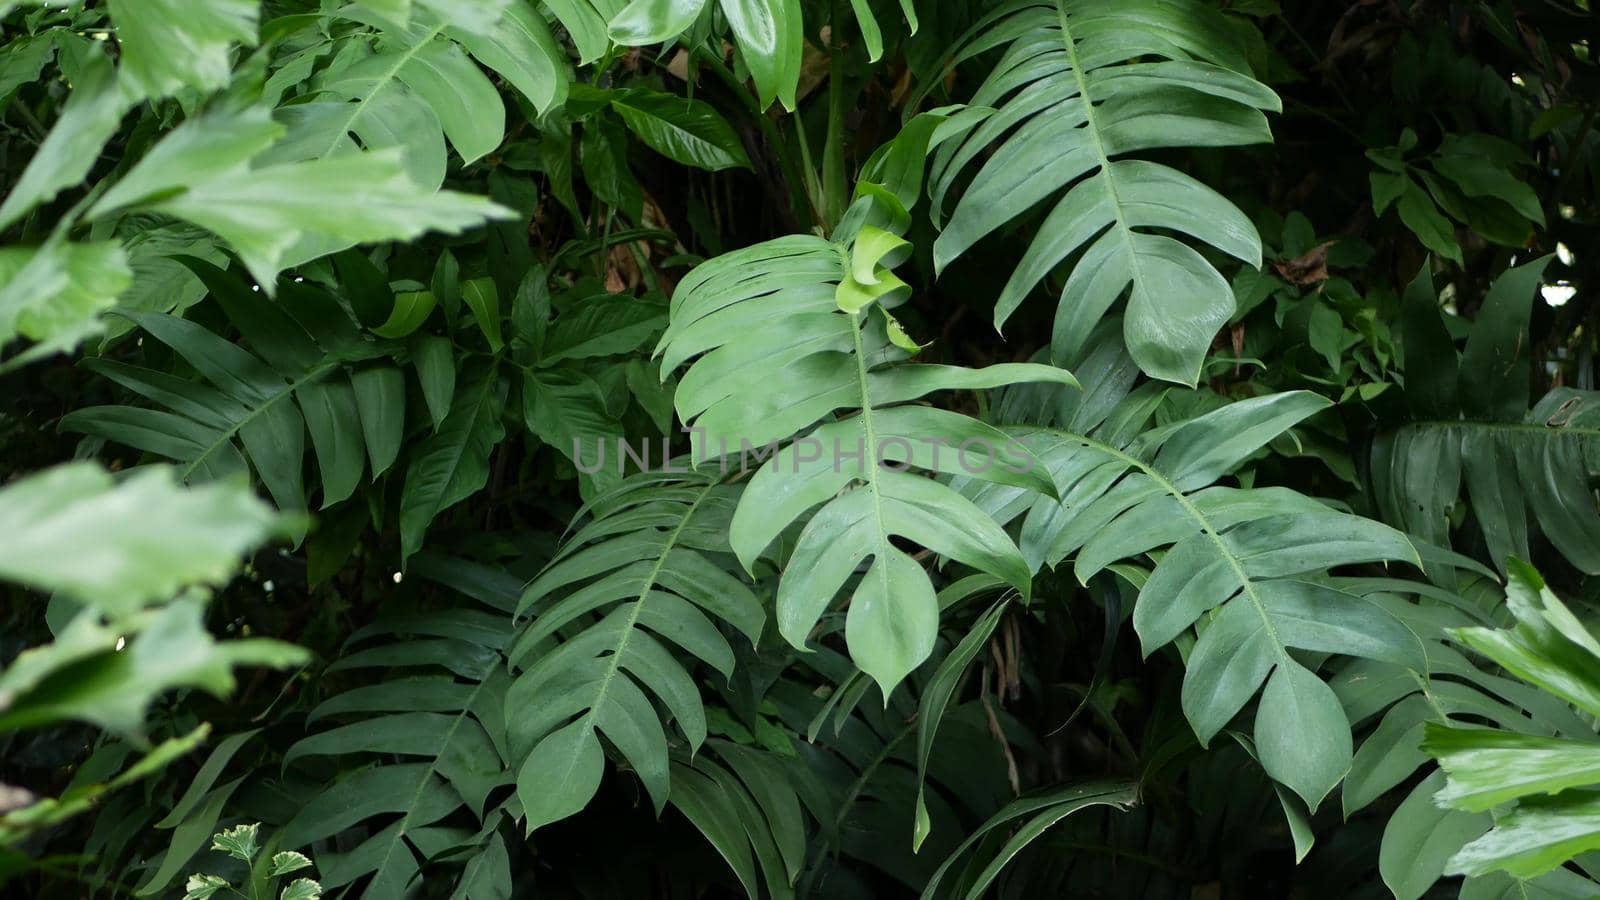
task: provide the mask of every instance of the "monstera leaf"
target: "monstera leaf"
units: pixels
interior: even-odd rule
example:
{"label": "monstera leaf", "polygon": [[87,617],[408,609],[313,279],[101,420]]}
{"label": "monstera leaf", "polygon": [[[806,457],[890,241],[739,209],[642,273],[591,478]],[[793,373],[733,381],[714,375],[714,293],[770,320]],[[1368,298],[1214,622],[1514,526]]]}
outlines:
{"label": "monstera leaf", "polygon": [[[503,815],[499,807],[485,808],[490,793],[513,778],[505,761],[507,676],[503,651],[509,638],[508,617],[516,599],[517,579],[463,559],[426,555],[413,560],[406,573],[472,595],[454,607],[423,612],[389,614],[350,635],[350,648],[327,670],[331,673],[373,674],[368,682],[324,698],[306,717],[318,730],[290,746],[283,759],[284,766],[327,757],[376,761],[323,783],[284,827],[281,842],[285,848],[303,848],[337,836],[339,842],[315,853],[323,885],[331,890],[370,876],[359,895],[374,899],[402,895],[428,857],[445,847],[467,851],[469,872],[503,848],[493,830]],[[458,812],[484,824],[484,833],[459,835],[439,820]]]}
{"label": "monstera leaf", "polygon": [[1387,609],[1326,580],[1329,568],[1390,560],[1420,566],[1418,553],[1404,535],[1383,524],[1339,511],[1285,488],[1234,488],[1216,483],[1272,440],[1330,404],[1307,392],[1282,393],[1230,403],[1203,415],[1139,432],[1161,397],[1144,388],[1117,398],[1131,371],[1107,322],[1095,350],[1079,368],[1097,379],[1056,406],[1051,415],[1061,428],[1018,427],[1012,433],[1046,464],[1061,497],[1021,498],[1014,488],[974,483],[963,486],[969,495],[1003,521],[1021,516],[1021,550],[1034,567],[1074,557],[1074,572],[1083,583],[1112,564],[1161,551],[1139,590],[1132,620],[1147,655],[1198,627],[1198,638],[1187,650],[1181,706],[1203,745],[1213,738],[1261,691],[1254,724],[1254,748],[1267,773],[1315,808],[1351,767],[1350,725],[1336,696],[1300,653],[1333,653],[1374,658],[1425,673],[1423,649],[1413,631]]}
{"label": "monstera leaf", "polygon": [[[905,240],[866,224],[847,245],[807,235],[782,238],[714,259],[690,273],[672,297],[670,324],[658,347],[665,373],[698,356],[683,376],[674,399],[680,417],[690,428],[699,457],[717,458],[736,452],[742,465],[757,447],[771,454],[750,481],[732,521],[733,550],[748,569],[783,530],[815,508],[787,561],[777,595],[778,630],[794,646],[804,648],[812,628],[868,556],[871,563],[852,589],[846,636],[853,659],[888,692],[932,651],[939,618],[934,589],[918,558],[895,542],[902,540],[1003,578],[1026,597],[1032,579],[1022,557],[1002,528],[945,485],[911,471],[963,474],[1048,494],[1053,487],[1033,457],[996,429],[962,414],[909,403],[934,391],[987,388],[1022,380],[1075,383],[1064,369],[1030,364],[1001,364],[978,370],[950,366],[904,364],[913,345],[887,310],[910,292],[888,268],[910,250]],[[780,450],[777,443],[798,434],[805,436]]]}
{"label": "monstera leaf", "polygon": [[994,110],[936,151],[929,185],[936,216],[969,169],[976,168],[934,247],[935,266],[944,268],[983,238],[1045,202],[1052,204],[995,304],[997,327],[1056,266],[1081,250],[1060,296],[1054,340],[1057,361],[1071,356],[1122,293],[1129,293],[1123,333],[1132,358],[1152,377],[1193,385],[1215,332],[1228,320],[1236,305],[1228,282],[1199,252],[1166,232],[1194,238],[1255,267],[1263,252],[1253,225],[1230,201],[1192,177],[1163,164],[1123,157],[1143,150],[1271,142],[1264,111],[1281,109],[1277,95],[1251,77],[1244,53],[1221,14],[1190,0],[1024,0],[1003,5],[974,24],[955,52],[956,63],[1004,46],[1003,55],[970,100],[971,107]]}
{"label": "monstera leaf", "polygon": [[511,721],[510,746],[518,767],[517,790],[529,831],[579,812],[595,794],[604,768],[600,734],[619,750],[643,783],[660,813],[673,787],[666,732],[644,687],[661,701],[694,750],[706,739],[707,727],[699,691],[684,664],[662,642],[670,642],[727,678],[734,668],[734,651],[708,614],[729,624],[753,643],[760,634],[766,615],[748,586],[713,560],[728,553],[726,533],[737,489],[720,483],[716,473],[644,473],[627,480],[591,504],[592,520],[573,534],[559,554],[525,590],[517,610],[535,615],[518,636],[510,654],[511,664],[522,670],[510,688],[508,705],[527,712]]}

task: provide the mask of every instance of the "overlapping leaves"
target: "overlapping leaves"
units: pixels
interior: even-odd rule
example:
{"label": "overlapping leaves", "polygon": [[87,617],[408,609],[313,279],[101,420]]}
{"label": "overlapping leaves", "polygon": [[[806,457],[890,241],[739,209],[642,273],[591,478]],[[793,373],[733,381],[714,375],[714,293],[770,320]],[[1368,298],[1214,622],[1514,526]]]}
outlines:
{"label": "overlapping leaves", "polygon": [[318,462],[324,507],[350,497],[368,468],[380,475],[396,458],[403,434],[404,390],[394,365],[379,363],[353,370],[345,366],[382,353],[362,338],[357,326],[332,295],[304,284],[286,284],[276,303],[269,304],[237,275],[191,259],[194,267],[254,353],[181,316],[133,312],[129,317],[148,336],[166,345],[204,380],[191,380],[166,371],[107,359],[90,359],[84,365],[159,405],[160,409],[117,405],[81,408],[63,418],[62,427],[109,439],[181,463],[180,477],[214,479],[246,471],[246,457],[281,509],[306,509],[303,470],[307,432]]}
{"label": "overlapping leaves", "polygon": [[1161,395],[1148,389],[1125,392],[1134,371],[1106,327],[1099,346],[1080,366],[1086,385],[1084,396],[1058,399],[1047,413],[1061,428],[1014,428],[1013,433],[1041,459],[1055,480],[1062,499],[1020,497],[1015,488],[971,485],[969,495],[1003,522],[1021,516],[1021,548],[1034,568],[1074,557],[1074,571],[1083,582],[1112,564],[1163,551],[1140,586],[1132,621],[1147,654],[1198,629],[1198,638],[1187,652],[1182,707],[1202,743],[1210,742],[1261,691],[1254,722],[1254,746],[1265,771],[1315,808],[1348,771],[1352,756],[1350,726],[1337,698],[1300,653],[1334,653],[1379,659],[1426,672],[1421,643],[1391,612],[1327,582],[1329,568],[1390,561],[1421,564],[1406,536],[1380,523],[1341,512],[1285,488],[1233,488],[1217,483],[1265,445],[1329,404],[1313,394],[1293,392],[1237,401],[1195,418],[1146,427]]}
{"label": "overlapping leaves", "polygon": [[[316,853],[323,886],[337,888],[370,875],[360,896],[378,899],[404,894],[424,863],[443,856],[481,870],[475,877],[507,885],[504,850],[494,829],[502,813],[488,802],[497,788],[510,783],[505,705],[508,681],[503,650],[509,639],[508,617],[515,600],[514,579],[461,560],[431,556],[412,563],[411,574],[464,589],[473,584],[476,601],[445,609],[394,613],[352,634],[351,649],[326,670],[330,674],[372,672],[380,678],[328,697],[309,712],[308,724],[336,723],[294,743],[284,756],[284,765],[303,765],[321,759],[378,761],[341,774],[308,798],[280,834],[283,847],[305,849],[338,835],[341,843]],[[462,828],[448,819],[459,812],[483,827]]]}
{"label": "overlapping leaves", "polygon": [[1600,417],[1594,392],[1558,387],[1530,405],[1533,374],[1526,338],[1533,303],[1548,257],[1506,270],[1492,286],[1458,356],[1434,292],[1432,272],[1425,266],[1406,290],[1404,302],[1404,346],[1409,368],[1406,397],[1418,420],[1381,437],[1373,446],[1373,490],[1384,517],[1427,540],[1443,545],[1450,543],[1452,510],[1464,488],[1479,532],[1496,564],[1530,555],[1530,516],[1553,546],[1580,571],[1600,574],[1600,509],[1588,484],[1599,469]]}
{"label": "overlapping leaves", "polygon": [[[130,474],[120,482],[94,464],[73,462],[16,481],[0,491],[0,522],[14,537],[0,557],[0,577],[39,590],[59,591],[72,613],[52,642],[24,650],[0,670],[0,732],[85,721],[147,748],[146,712],[157,698],[179,689],[198,689],[223,697],[235,688],[234,668],[253,665],[290,666],[305,662],[304,650],[262,637],[217,643],[204,628],[204,586],[226,583],[250,551],[281,529],[281,520],[237,482],[190,488],[177,484],[170,469],[153,467]],[[0,848],[103,802],[105,795],[151,775],[204,740],[209,729],[203,725],[153,748],[118,775],[103,769],[101,779],[78,779],[58,798],[38,798],[21,789],[11,790],[6,810],[0,811]]]}
{"label": "overlapping leaves", "polygon": [[405,5],[371,4],[343,9],[340,14],[375,29],[310,44],[284,60],[281,75],[312,66],[326,54],[332,61],[307,82],[290,98],[275,113],[288,127],[287,139],[271,153],[274,160],[293,161],[335,158],[355,152],[394,148],[402,154],[408,174],[423,188],[436,189],[443,180],[447,161],[445,139],[465,163],[473,163],[503,143],[506,109],[496,87],[473,60],[492,69],[542,113],[563,102],[572,73],[541,12],[528,0],[453,4],[419,4],[406,15]]}
{"label": "overlapping leaves", "polygon": [[[1447,874],[1483,875],[1497,870],[1522,879],[1537,877],[1600,845],[1600,815],[1592,788],[1600,779],[1600,745],[1586,728],[1561,737],[1432,723],[1428,724],[1423,750],[1437,759],[1448,780],[1434,799],[1439,805],[1479,813],[1516,802],[1513,809],[1496,811],[1493,829],[1460,848],[1448,863]],[[1507,602],[1517,622],[1513,629],[1474,627],[1453,630],[1453,637],[1511,673],[1590,717],[1600,716],[1600,641],[1554,594],[1532,568],[1516,560],[1511,562]]]}

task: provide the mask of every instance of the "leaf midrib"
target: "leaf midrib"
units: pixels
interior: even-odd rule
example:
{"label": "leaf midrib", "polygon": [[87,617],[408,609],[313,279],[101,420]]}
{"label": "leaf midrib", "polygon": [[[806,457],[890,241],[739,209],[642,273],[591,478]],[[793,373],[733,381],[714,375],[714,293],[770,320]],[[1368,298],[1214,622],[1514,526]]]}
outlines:
{"label": "leaf midrib", "polygon": [[580,718],[585,722],[585,727],[592,731],[595,726],[593,720],[606,698],[610,686],[620,670],[622,658],[630,642],[649,594],[653,588],[670,553],[677,543],[682,533],[702,502],[718,484],[715,480],[709,480],[691,503],[678,523],[668,535],[666,541],[651,568],[640,590],[604,673],[600,679],[593,703]]}
{"label": "leaf midrib", "polygon": [[447,490],[459,473],[469,445],[473,443],[473,438],[479,432],[481,418],[485,410],[490,404],[490,399],[498,384],[499,376],[498,366],[500,357],[496,353],[491,362],[491,368],[484,375],[480,389],[480,394],[474,402],[473,414],[471,420],[463,430],[461,441],[456,444],[449,467],[449,473],[437,495],[430,501],[431,508],[428,518],[428,524],[442,512],[441,502]]}
{"label": "leaf midrib", "polygon": [[1117,448],[1088,437],[1056,429],[1042,429],[1046,433],[1078,443],[1116,459],[1142,472],[1179,503],[1187,515],[1197,523],[1221,556],[1226,560],[1241,584],[1241,593],[1248,597],[1257,612],[1270,639],[1280,666],[1294,662],[1286,646],[1280,639],[1263,600],[1256,589],[1254,579],[1247,574],[1240,560],[1231,550],[1207,517],[1163,474],[1144,461]]}
{"label": "leaf midrib", "polygon": [[[849,314],[851,325],[861,408],[859,416],[869,459],[867,466],[868,473],[867,486],[871,496],[875,528],[876,547],[873,568],[878,571],[883,600],[887,602],[890,595],[889,558],[891,547],[884,522],[879,475],[879,461],[869,382],[862,339],[862,320],[872,308],[870,304],[859,312]],[[885,706],[888,702],[888,695],[886,691]]]}
{"label": "leaf midrib", "polygon": [[[477,682],[460,711],[456,715],[441,744],[439,753],[430,758],[426,765],[426,771],[399,821],[399,826],[386,846],[383,854],[374,869],[374,873],[382,872],[397,845],[402,841],[407,831],[410,817],[419,804],[422,796],[431,780],[438,772],[438,760],[450,746],[451,741],[463,722],[470,713],[479,693],[483,690],[488,680],[487,675]],[[463,796],[463,806],[467,802]],[[457,790],[451,785],[451,790]]]}
{"label": "leaf midrib", "polygon": [[284,383],[281,389],[274,393],[258,406],[248,407],[246,415],[218,434],[216,439],[196,458],[187,462],[177,473],[178,480],[187,481],[198,467],[234,439],[244,427],[254,421],[285,397],[292,396],[296,390],[320,378],[338,367],[338,361],[325,360],[293,381]]}
{"label": "leaf midrib", "polygon": [[329,146],[318,154],[316,158],[325,158],[332,154],[340,142],[348,136],[355,121],[364,111],[366,105],[382,90],[397,79],[398,73],[402,68],[436,37],[443,33],[446,27],[443,22],[430,29],[414,44],[398,54],[395,63],[380,76],[375,78],[373,87],[363,95],[345,104],[350,110]]}
{"label": "leaf midrib", "polygon": [[1600,439],[1600,427],[1565,426],[1553,426],[1527,422],[1496,422],[1462,419],[1458,420],[1423,420],[1407,423],[1397,428],[1396,432],[1408,430],[1416,431],[1457,429],[1496,432],[1521,433],[1536,433],[1552,437],[1593,438]]}
{"label": "leaf midrib", "polygon": [[1112,227],[1118,231],[1128,257],[1130,279],[1136,290],[1143,284],[1143,276],[1140,270],[1139,257],[1133,242],[1133,233],[1124,216],[1111,169],[1111,163],[1098,127],[1094,100],[1090,94],[1086,76],[1080,63],[1076,45],[1063,0],[1054,0],[1058,21],[1069,63],[1083,107],[1085,119],[1084,127],[1097,156],[1100,168],[1099,177],[1109,201],[1113,218]]}

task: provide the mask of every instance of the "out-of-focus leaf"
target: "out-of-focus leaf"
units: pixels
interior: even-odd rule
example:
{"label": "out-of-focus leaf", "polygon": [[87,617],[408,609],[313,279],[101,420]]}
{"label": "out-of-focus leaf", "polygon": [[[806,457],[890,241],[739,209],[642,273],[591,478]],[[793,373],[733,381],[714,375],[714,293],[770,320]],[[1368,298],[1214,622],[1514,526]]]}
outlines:
{"label": "out-of-focus leaf", "polygon": [[187,585],[224,583],[242,563],[245,554],[277,532],[278,516],[239,483],[218,483],[194,487],[179,486],[167,467],[146,467],[120,481],[90,462],[61,465],[0,488],[0,530],[11,536],[0,548],[0,578],[21,582],[40,590],[62,590],[113,615],[128,615],[150,601],[168,599]]}

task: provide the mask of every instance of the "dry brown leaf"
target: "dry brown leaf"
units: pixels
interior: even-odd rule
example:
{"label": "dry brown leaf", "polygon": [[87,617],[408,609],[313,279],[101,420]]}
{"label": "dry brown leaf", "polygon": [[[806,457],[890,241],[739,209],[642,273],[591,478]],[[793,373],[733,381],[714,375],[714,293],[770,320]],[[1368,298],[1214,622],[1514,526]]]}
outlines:
{"label": "dry brown leaf", "polygon": [[1314,284],[1327,280],[1329,275],[1326,265],[1328,247],[1334,242],[1329,241],[1319,244],[1294,259],[1273,262],[1273,269],[1287,281],[1293,284],[1302,286]]}

